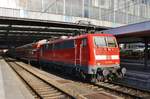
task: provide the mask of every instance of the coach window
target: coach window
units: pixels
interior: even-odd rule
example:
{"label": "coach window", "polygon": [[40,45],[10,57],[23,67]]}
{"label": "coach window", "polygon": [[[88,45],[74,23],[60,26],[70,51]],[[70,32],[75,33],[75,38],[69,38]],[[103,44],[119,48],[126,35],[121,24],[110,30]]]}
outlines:
{"label": "coach window", "polygon": [[69,43],[70,47],[70,48],[74,48],[74,40],[69,41],[70,45]]}
{"label": "coach window", "polygon": [[83,39],[82,40],[82,45],[83,47],[87,46],[87,39],[85,38]]}
{"label": "coach window", "polygon": [[61,43],[58,43],[58,49],[61,49]]}
{"label": "coach window", "polygon": [[41,49],[44,51],[45,47],[44,49],[44,44]]}
{"label": "coach window", "polygon": [[55,50],[58,50],[58,43],[55,43]]}
{"label": "coach window", "polygon": [[49,45],[48,49],[51,50],[52,50],[52,44],[49,44]]}
{"label": "coach window", "polygon": [[61,49],[61,43],[55,43],[55,50],[57,50]]}
{"label": "coach window", "polygon": [[53,45],[53,50],[55,50],[55,42]]}
{"label": "coach window", "polygon": [[60,42],[59,45],[59,49],[63,49],[63,42]]}
{"label": "coach window", "polygon": [[46,50],[46,44],[43,45],[43,50]]}
{"label": "coach window", "polygon": [[49,46],[50,45],[46,44],[46,50],[48,50]]}

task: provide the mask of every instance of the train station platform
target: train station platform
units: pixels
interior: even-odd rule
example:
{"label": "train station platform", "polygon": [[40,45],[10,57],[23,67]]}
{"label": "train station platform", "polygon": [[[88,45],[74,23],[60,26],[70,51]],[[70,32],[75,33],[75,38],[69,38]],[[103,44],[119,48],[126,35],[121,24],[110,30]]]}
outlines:
{"label": "train station platform", "polygon": [[9,66],[1,56],[0,59],[0,99],[34,99],[34,97],[32,95],[23,83],[15,73]]}
{"label": "train station platform", "polygon": [[129,61],[131,62],[127,61],[125,62],[121,62],[121,66],[124,67],[128,68],[126,69],[128,70],[137,71],[141,72],[150,73],[150,64],[149,64],[146,66],[144,66],[144,63],[137,61],[139,62],[135,61],[136,62],[131,61],[133,62]]}
{"label": "train station platform", "polygon": [[127,62],[121,62],[121,66],[124,67],[128,68],[127,69],[127,72],[125,76],[125,79],[122,81],[132,86],[138,87],[143,89],[150,90],[150,65],[147,65],[147,67],[143,66],[145,65],[140,62],[134,61],[135,62],[131,61],[133,62],[129,61],[131,62],[127,61],[129,62],[125,61]]}
{"label": "train station platform", "polygon": [[143,89],[148,90],[150,90],[150,72],[145,72],[133,70],[127,70],[127,72],[124,79],[120,82],[122,82],[127,83],[125,84],[129,85]]}

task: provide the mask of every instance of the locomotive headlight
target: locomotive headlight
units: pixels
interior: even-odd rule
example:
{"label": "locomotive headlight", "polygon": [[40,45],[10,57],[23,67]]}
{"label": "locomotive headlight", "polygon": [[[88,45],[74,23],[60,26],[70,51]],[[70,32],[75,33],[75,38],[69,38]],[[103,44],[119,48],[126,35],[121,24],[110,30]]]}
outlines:
{"label": "locomotive headlight", "polygon": [[100,63],[97,63],[97,65],[100,65]]}
{"label": "locomotive headlight", "polygon": [[127,70],[125,69],[127,68],[122,68],[121,71],[123,75],[125,74]]}
{"label": "locomotive headlight", "polygon": [[109,73],[109,71],[107,70],[103,70],[102,74],[103,72],[103,76],[107,76]]}

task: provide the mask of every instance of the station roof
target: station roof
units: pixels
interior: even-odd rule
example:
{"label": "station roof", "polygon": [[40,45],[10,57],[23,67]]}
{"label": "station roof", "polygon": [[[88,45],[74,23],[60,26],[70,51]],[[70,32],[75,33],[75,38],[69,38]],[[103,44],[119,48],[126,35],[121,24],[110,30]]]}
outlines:
{"label": "station roof", "polygon": [[132,36],[136,37],[134,36],[139,37],[145,37],[150,36],[150,21],[144,21],[146,22],[137,23],[129,25],[119,27],[107,30],[105,30],[102,32],[114,34],[115,36],[120,37],[132,37]]}
{"label": "station roof", "polygon": [[144,21],[146,22],[137,23],[129,25],[119,27],[107,30],[102,31],[105,33],[110,33],[116,36],[118,40],[118,42],[139,42],[143,41],[143,38],[146,38],[150,40],[149,37],[150,39],[150,21]]}
{"label": "station roof", "polygon": [[99,26],[91,25],[77,23],[63,22],[55,21],[45,20],[29,19],[23,18],[5,17],[0,17],[0,47],[5,45],[12,46],[17,46],[26,44],[35,41],[43,39],[51,38],[60,36],[65,35],[76,35],[76,34],[81,32],[85,32],[89,30],[94,30],[99,31],[108,29],[107,27],[103,27]]}

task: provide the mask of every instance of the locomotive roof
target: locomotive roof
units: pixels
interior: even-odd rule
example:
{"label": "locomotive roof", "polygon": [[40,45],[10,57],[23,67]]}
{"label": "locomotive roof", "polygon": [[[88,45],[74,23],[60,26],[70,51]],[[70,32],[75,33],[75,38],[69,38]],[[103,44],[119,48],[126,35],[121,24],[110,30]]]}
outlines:
{"label": "locomotive roof", "polygon": [[[61,38],[53,40],[48,42],[49,44],[54,43],[60,42],[63,41],[71,40],[80,38],[84,38],[90,36],[114,36],[111,34],[106,34],[99,33],[95,34],[85,34],[72,37],[70,37],[63,39],[59,39]],[[46,42],[45,44],[47,44]],[[43,43],[43,45],[44,45],[44,44]]]}

